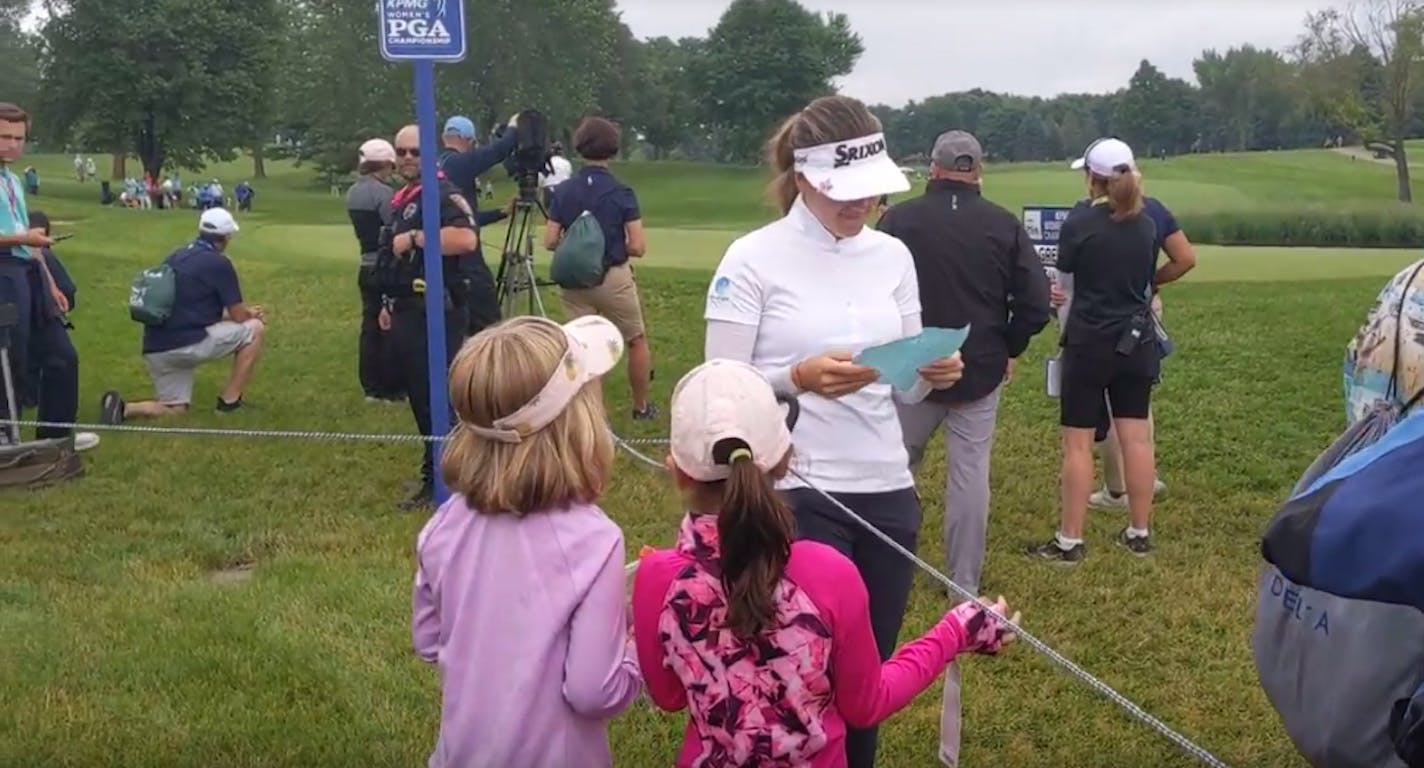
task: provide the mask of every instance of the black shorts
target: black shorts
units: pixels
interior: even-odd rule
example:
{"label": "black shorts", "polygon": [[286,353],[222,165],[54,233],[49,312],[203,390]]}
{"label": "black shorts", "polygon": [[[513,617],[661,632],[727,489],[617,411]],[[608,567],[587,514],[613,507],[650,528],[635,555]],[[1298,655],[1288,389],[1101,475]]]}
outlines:
{"label": "black shorts", "polygon": [[1102,424],[1110,402],[1112,418],[1147,419],[1150,409],[1151,393],[1160,372],[1160,357],[1155,343],[1144,343],[1128,355],[1119,354],[1111,343],[1091,342],[1086,344],[1066,347],[1062,349],[1062,376],[1060,396],[1060,422],[1063,427],[1097,429]]}

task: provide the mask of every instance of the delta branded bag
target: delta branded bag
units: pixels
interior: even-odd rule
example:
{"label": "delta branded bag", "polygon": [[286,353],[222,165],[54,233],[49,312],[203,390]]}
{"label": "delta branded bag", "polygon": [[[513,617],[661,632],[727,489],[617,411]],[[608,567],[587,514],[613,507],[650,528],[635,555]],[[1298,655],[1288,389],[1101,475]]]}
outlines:
{"label": "delta branded bag", "polygon": [[176,291],[176,276],[170,263],[165,262],[157,266],[143,271],[132,281],[129,299],[129,311],[131,319],[143,324],[153,326],[162,325],[172,314]]}

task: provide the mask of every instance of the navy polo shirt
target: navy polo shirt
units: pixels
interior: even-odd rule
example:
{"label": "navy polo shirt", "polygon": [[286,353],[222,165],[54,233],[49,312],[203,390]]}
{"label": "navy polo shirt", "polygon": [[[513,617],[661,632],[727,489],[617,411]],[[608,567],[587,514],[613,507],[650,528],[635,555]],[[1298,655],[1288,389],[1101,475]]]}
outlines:
{"label": "navy polo shirt", "polygon": [[143,336],[143,354],[149,354],[174,350],[200,342],[205,338],[207,327],[222,320],[225,308],[243,302],[238,278],[230,258],[202,239],[174,251],[166,260],[175,272],[175,294],[172,315],[160,326],[145,326]]}
{"label": "navy polo shirt", "polygon": [[559,185],[558,192],[553,198],[549,216],[567,230],[585,210],[590,211],[602,228],[605,241],[604,264],[610,267],[625,264],[628,260],[625,225],[642,217],[634,190],[618,180],[607,168],[600,166],[585,166],[570,179]]}

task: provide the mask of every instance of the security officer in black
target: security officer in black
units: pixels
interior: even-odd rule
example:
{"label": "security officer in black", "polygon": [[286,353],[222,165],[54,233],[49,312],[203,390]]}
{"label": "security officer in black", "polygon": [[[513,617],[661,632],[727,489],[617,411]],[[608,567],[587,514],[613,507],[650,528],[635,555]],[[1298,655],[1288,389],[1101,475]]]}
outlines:
{"label": "security officer in black", "polygon": [[[387,242],[383,243],[377,269],[386,304],[380,323],[390,326],[391,339],[413,414],[421,435],[433,435],[427,356],[426,303],[424,275],[424,247],[419,128],[410,124],[398,133],[394,142],[398,172],[408,182],[392,199],[394,219]],[[472,207],[455,186],[442,177],[438,179],[440,202],[440,249],[442,253],[447,367],[469,332],[469,306],[472,301],[495,302],[491,279],[482,280],[483,290],[472,286],[466,275],[490,272],[478,254],[479,237]],[[401,506],[407,509],[427,508],[433,501],[434,480],[433,445],[426,443],[419,487]]]}

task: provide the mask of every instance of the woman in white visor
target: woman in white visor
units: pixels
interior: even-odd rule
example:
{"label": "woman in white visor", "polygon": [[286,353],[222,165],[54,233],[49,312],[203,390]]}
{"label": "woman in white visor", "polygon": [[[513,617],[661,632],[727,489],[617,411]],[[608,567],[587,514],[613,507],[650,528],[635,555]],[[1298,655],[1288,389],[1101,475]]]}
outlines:
{"label": "woman in white visor", "polygon": [[[784,217],[738,239],[729,247],[714,276],[706,302],[706,357],[746,361],[764,373],[778,391],[799,396],[800,416],[795,432],[794,471],[778,483],[794,512],[797,538],[819,541],[839,550],[854,562],[867,587],[874,635],[882,660],[893,653],[912,585],[914,565],[830,503],[808,484],[825,491],[900,544],[914,551],[922,513],[892,397],[917,403],[933,388],[949,388],[961,377],[963,365],[957,353],[919,369],[919,382],[908,392],[895,391],[871,368],[852,363],[855,354],[866,348],[918,334],[922,330],[918,283],[911,254],[902,242],[865,225],[880,196],[908,190],[909,183],[890,156],[879,120],[860,102],[842,95],[818,99],[785,121],[768,146],[769,162],[778,174],[770,190]],[[850,768],[874,766],[877,733],[870,729],[848,733],[847,754]]]}

